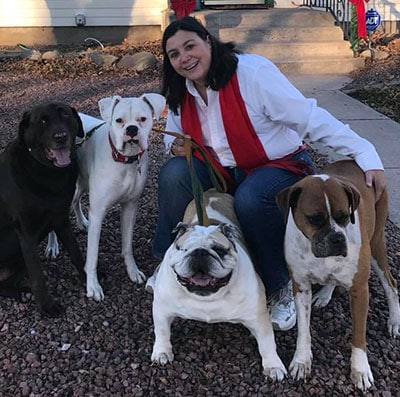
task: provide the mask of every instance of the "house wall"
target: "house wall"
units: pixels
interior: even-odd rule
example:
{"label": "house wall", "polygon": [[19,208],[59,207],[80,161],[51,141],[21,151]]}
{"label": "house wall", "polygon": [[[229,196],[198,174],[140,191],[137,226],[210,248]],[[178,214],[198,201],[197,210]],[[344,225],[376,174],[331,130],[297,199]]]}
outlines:
{"label": "house wall", "polygon": [[142,25],[160,25],[162,12],[167,6],[167,0],[56,0],[2,0],[0,3],[0,26],[5,27],[55,27],[76,26],[75,21],[75,15],[80,14],[84,14],[86,18],[86,26],[119,26]]}
{"label": "house wall", "polygon": [[[105,43],[117,44],[126,38],[129,42],[136,43],[151,40],[157,40],[161,38],[162,31],[170,19],[171,13],[168,9],[168,0],[0,0],[0,45],[12,46],[21,43],[28,45],[48,45],[81,43],[85,38],[94,37]],[[400,0],[370,0],[365,4],[366,10],[373,8],[379,12],[382,18],[382,26],[387,33],[400,33]],[[85,15],[85,26],[77,26],[76,18],[78,14]],[[315,3],[323,3],[325,0],[314,0]]]}
{"label": "house wall", "polygon": [[[131,42],[160,39],[165,12],[168,6],[168,0],[32,0],[0,0],[0,45],[14,45],[21,42],[27,45],[40,44],[44,45],[59,44],[67,44],[78,42],[87,37],[93,37],[113,43],[117,43],[126,38]],[[84,26],[77,26],[76,15],[84,15]]]}

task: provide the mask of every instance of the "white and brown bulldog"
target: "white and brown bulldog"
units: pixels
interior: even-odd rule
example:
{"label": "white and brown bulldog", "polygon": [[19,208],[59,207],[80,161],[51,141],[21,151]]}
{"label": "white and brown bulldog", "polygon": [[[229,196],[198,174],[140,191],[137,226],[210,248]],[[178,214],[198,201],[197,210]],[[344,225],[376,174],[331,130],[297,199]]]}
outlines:
{"label": "white and brown bulldog", "polygon": [[[327,305],[336,286],[345,287],[350,293],[353,325],[351,364],[351,377],[356,387],[364,391],[372,385],[373,379],[366,352],[366,327],[369,302],[368,281],[370,273],[371,255],[374,260],[372,264],[384,288],[389,307],[388,331],[392,337],[400,336],[400,309],[396,282],[390,273],[386,251],[384,234],[387,217],[388,200],[386,190],[376,204],[374,189],[366,187],[364,173],[352,160],[344,160],[331,164],[322,175],[309,176],[278,194],[277,201],[287,221],[284,247],[286,260],[292,276],[297,314],[298,335],[296,351],[289,368],[293,377],[297,379],[305,378],[310,374],[312,357],[310,327],[311,304],[321,307]],[[312,299],[312,284],[325,285]]]}
{"label": "white and brown bulldog", "polygon": [[208,322],[226,322],[241,323],[249,329],[256,339],[262,359],[262,363],[266,377],[276,380],[282,380],[286,374],[286,370],[276,351],[274,335],[268,312],[264,287],[254,268],[244,243],[233,208],[233,199],[230,195],[218,192],[213,189],[204,194],[206,212],[210,220],[210,226],[199,226],[194,202],[189,204],[182,222],[178,224],[176,238],[167,251],[155,275],[153,309],[155,340],[151,360],[162,364],[172,362],[174,357],[170,337],[171,322],[176,317]]}

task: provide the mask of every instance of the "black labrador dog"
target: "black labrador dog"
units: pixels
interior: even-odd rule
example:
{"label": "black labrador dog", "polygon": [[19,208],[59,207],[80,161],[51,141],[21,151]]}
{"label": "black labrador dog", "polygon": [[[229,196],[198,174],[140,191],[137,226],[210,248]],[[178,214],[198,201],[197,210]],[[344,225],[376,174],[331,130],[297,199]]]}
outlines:
{"label": "black labrador dog", "polygon": [[74,193],[78,171],[76,157],[75,138],[84,136],[82,123],[76,110],[62,102],[49,102],[35,106],[24,113],[20,122],[17,138],[10,143],[0,155],[0,295],[17,297],[21,294],[24,277],[28,276],[30,290],[41,313],[52,317],[60,315],[64,307],[51,297],[48,291],[38,250],[38,245],[49,232],[54,230],[69,254],[81,277],[84,278],[84,261],[73,233],[69,215],[70,206]]}

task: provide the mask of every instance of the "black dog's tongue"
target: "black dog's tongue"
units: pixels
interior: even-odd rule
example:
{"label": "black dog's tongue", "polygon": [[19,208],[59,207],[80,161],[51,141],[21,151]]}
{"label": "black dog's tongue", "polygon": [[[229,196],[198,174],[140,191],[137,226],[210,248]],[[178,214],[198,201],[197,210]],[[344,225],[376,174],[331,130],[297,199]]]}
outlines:
{"label": "black dog's tongue", "polygon": [[50,158],[56,166],[60,167],[64,167],[69,165],[71,161],[70,156],[70,150],[67,148],[64,148],[60,149],[49,149],[48,152]]}

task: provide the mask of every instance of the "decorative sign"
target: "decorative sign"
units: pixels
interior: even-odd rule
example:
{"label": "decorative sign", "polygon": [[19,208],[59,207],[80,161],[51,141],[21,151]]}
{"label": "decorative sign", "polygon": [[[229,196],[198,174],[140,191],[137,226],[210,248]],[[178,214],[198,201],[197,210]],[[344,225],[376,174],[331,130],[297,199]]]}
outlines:
{"label": "decorative sign", "polygon": [[374,31],[380,26],[381,22],[381,17],[379,13],[375,10],[371,9],[366,12],[366,28],[368,32],[372,32]]}

